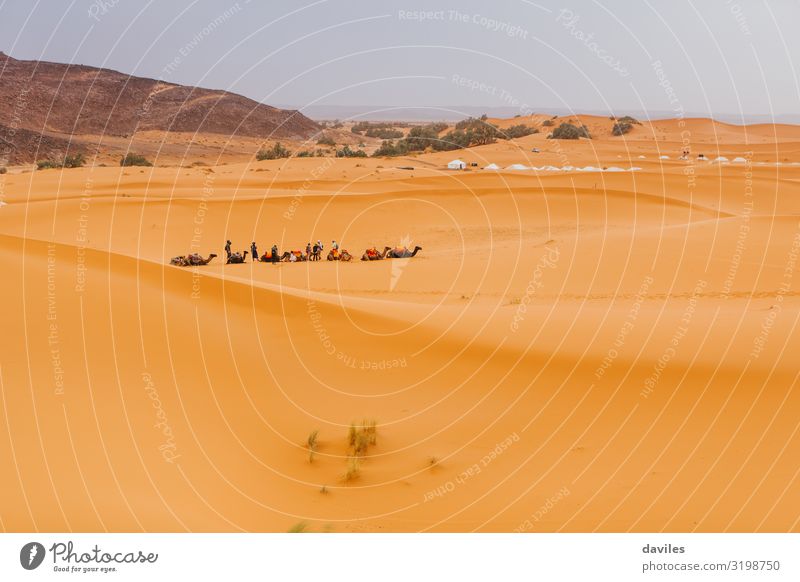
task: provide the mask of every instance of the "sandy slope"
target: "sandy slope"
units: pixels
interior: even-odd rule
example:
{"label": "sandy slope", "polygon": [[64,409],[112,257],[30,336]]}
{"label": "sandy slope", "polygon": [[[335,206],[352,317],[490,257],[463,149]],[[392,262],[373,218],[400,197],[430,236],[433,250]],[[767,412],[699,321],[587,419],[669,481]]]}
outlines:
{"label": "sandy slope", "polygon": [[[6,530],[284,531],[303,521],[313,530],[354,531],[722,531],[798,531],[800,508],[797,366],[800,277],[793,272],[800,248],[800,167],[800,128],[736,128],[703,120],[645,123],[626,139],[606,137],[581,143],[548,142],[541,134],[461,152],[391,160],[296,160],[192,168],[101,168],[5,175],[0,213],[0,254],[5,268],[3,333],[0,337],[0,462],[3,468],[0,525]],[[336,239],[358,256],[366,246],[405,243],[425,247],[418,257],[405,261],[223,266],[219,259],[196,271],[167,266],[170,257],[193,249],[220,254],[226,236],[242,251],[255,239],[260,247],[303,248],[308,241]],[[478,163],[642,167],[635,173],[447,171],[442,166],[455,156]],[[348,425],[363,418],[378,420],[378,437],[355,480],[345,482]],[[713,165],[678,162],[682,130],[693,131],[693,150],[730,157],[747,154],[752,164]],[[304,440],[317,429],[320,445],[312,464]]]}

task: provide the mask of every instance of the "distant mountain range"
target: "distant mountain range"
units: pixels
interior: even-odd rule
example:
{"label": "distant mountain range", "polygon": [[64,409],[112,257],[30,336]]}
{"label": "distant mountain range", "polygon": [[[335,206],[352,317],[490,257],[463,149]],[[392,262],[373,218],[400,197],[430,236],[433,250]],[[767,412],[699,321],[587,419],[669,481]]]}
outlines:
{"label": "distant mountain range", "polygon": [[151,79],[137,77],[106,69],[40,61],[22,61],[0,53],[0,164],[28,163],[37,159],[62,155],[67,151],[89,151],[99,143],[98,136],[130,137],[141,131],[191,132],[261,138],[306,139],[321,129],[316,123],[300,112],[272,107],[233,93],[179,85]]}
{"label": "distant mountain range", "polygon": [[[486,114],[490,117],[501,118],[511,118],[521,113],[518,108],[508,107],[441,105],[437,106],[417,107],[382,105],[311,105],[303,107],[296,107],[300,112],[315,120],[349,119],[374,121],[381,120],[404,121],[453,121]],[[684,118],[712,118],[718,121],[735,124],[774,123],[800,124],[800,114],[781,114],[777,115],[720,113],[689,112],[683,115]],[[615,115],[619,116],[630,115],[639,119],[667,119],[676,117],[674,111],[648,110],[620,110],[612,112],[605,110],[572,110],[564,108],[552,108],[542,107],[534,113],[567,116],[581,114],[605,116]]]}

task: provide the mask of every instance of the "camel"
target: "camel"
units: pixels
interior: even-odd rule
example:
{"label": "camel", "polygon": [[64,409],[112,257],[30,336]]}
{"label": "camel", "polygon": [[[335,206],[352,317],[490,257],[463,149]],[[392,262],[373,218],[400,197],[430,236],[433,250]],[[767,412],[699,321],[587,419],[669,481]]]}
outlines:
{"label": "camel", "polygon": [[373,248],[367,249],[360,259],[363,261],[367,261],[380,260],[384,259],[386,254],[390,247],[386,247],[382,253],[378,251],[376,247],[371,247]]}
{"label": "camel", "polygon": [[420,246],[416,246],[413,251],[410,250],[406,247],[400,247],[392,249],[388,247],[386,248],[385,255],[386,258],[410,258],[415,256],[422,249]]}
{"label": "camel", "polygon": [[241,264],[245,262],[249,251],[245,251],[242,253],[236,252],[229,256],[226,264]]}
{"label": "camel", "polygon": [[346,250],[339,251],[332,249],[327,256],[327,261],[336,261],[336,260],[348,262],[352,260],[352,255]]}
{"label": "camel", "polygon": [[212,261],[217,255],[212,253],[205,259],[197,253],[193,253],[187,256],[186,259],[189,266],[199,266],[206,265]]}
{"label": "camel", "polygon": [[285,262],[301,262],[309,260],[300,250],[296,250],[294,251],[287,251],[282,255],[280,256],[279,260]]}
{"label": "camel", "polygon": [[199,266],[206,265],[212,261],[217,255],[212,253],[205,259],[197,253],[192,253],[187,256],[183,256],[183,255],[171,258],[170,263],[172,265],[185,267],[188,266]]}

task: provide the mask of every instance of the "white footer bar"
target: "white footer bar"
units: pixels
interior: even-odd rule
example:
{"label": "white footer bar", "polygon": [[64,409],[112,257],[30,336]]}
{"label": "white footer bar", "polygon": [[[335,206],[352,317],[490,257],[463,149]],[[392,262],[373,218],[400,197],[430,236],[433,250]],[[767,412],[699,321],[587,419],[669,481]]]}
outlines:
{"label": "white footer bar", "polygon": [[0,580],[159,580],[216,580],[320,580],[332,582],[366,579],[407,582],[456,580],[460,581],[529,580],[566,581],[597,580],[630,581],[649,580],[729,580],[800,581],[800,534],[1,534],[0,539]]}

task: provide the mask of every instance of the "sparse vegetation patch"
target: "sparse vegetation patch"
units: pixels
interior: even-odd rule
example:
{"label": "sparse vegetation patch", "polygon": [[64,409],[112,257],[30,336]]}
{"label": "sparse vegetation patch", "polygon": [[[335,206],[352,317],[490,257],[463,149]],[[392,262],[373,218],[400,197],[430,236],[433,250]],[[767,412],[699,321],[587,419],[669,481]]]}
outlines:
{"label": "sparse vegetation patch", "polygon": [[591,139],[588,129],[585,125],[578,126],[568,123],[561,123],[552,133],[552,139],[557,139],[576,140],[580,138],[584,138]]}
{"label": "sparse vegetation patch", "polygon": [[133,153],[129,153],[120,159],[120,167],[139,166],[150,167],[154,165],[148,160],[144,156]]}

